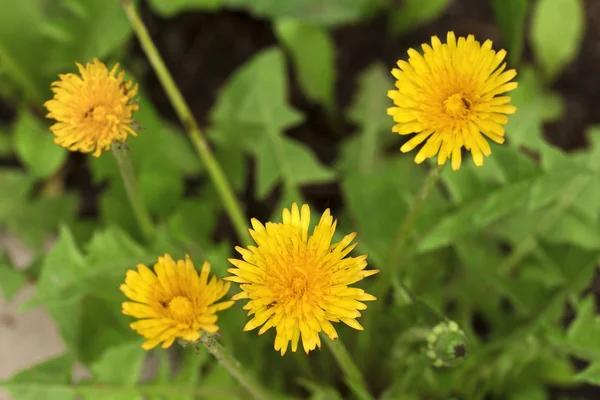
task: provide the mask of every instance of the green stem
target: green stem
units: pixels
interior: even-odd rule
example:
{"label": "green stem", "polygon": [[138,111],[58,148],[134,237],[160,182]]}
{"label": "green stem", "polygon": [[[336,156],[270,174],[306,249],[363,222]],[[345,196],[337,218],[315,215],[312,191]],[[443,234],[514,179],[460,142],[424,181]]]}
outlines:
{"label": "green stem", "polygon": [[360,400],[374,400],[373,396],[370,394],[361,372],[352,359],[346,348],[339,338],[335,340],[331,340],[328,336],[322,335],[323,341],[329,349],[334,357],[338,365],[345,375],[346,381],[349,387]]}
{"label": "green stem", "polygon": [[121,143],[113,143],[111,147],[114,156],[118,165],[125,188],[127,196],[140,230],[145,240],[148,241],[154,237],[155,228],[141,193],[134,171],[133,166],[127,152],[128,151],[125,145]]}
{"label": "green stem", "polygon": [[222,169],[215,158],[209,146],[207,141],[189,107],[159,53],[136,9],[132,0],[120,0],[143,49],[166,93],[185,130],[189,136],[201,160],[204,164],[209,176],[216,188],[225,209],[228,214],[240,240],[245,243],[252,243],[248,230],[247,222],[240,205]]}
{"label": "green stem", "polygon": [[399,268],[410,234],[417,216],[422,208],[431,191],[440,178],[444,166],[437,166],[430,169],[424,180],[422,185],[417,193],[411,206],[403,221],[400,225],[395,237],[389,254],[387,263],[385,267],[381,268],[382,274],[379,281],[384,281],[389,286],[391,280],[382,278],[389,277],[390,273]]}
{"label": "green stem", "polygon": [[245,388],[248,393],[256,400],[273,399],[275,398],[248,374],[246,372],[240,362],[233,357],[217,340],[215,335],[207,334],[203,334],[199,340],[199,341],[232,376],[241,386]]}

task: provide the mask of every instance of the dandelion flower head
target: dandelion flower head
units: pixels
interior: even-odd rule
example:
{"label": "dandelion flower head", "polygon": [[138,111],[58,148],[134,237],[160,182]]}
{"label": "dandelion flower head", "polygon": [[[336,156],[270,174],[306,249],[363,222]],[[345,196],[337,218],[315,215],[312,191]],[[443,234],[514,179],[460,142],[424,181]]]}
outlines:
{"label": "dandelion flower head", "polygon": [[365,270],[367,256],[347,257],[357,244],[351,244],[356,234],[349,234],[337,243],[331,244],[336,226],[328,208],[323,214],[313,233],[309,235],[310,210],[308,205],[303,205],[301,211],[295,203],[290,209],[283,209],[283,223],[268,222],[264,225],[253,218],[250,232],[257,245],[246,248],[236,248],[243,258],[229,260],[235,267],[227,270],[234,275],[223,279],[239,283],[242,291],[231,299],[249,299],[244,308],[253,317],[244,327],[245,332],[262,326],[257,334],[262,334],[272,327],[277,328],[274,348],[284,356],[291,341],[291,351],[296,352],[300,337],[306,354],[322,344],[318,333],[322,331],[333,340],[339,337],[331,322],[342,322],[357,330],[364,329],[355,319],[361,316],[360,310],[368,308],[362,301],[375,301],[375,297],[358,288],[348,286],[378,272],[378,270]]}
{"label": "dandelion flower head", "polygon": [[510,81],[517,75],[515,69],[507,70],[504,61],[506,51],[492,51],[492,42],[488,40],[481,44],[472,36],[456,38],[453,32],[448,32],[447,43],[441,43],[437,36],[432,37],[431,45],[422,44],[423,55],[413,49],[408,50],[409,59],[397,61],[399,69],[393,68],[392,73],[396,80],[396,90],[390,90],[388,94],[395,106],[388,109],[396,124],[392,130],[402,135],[417,134],[401,147],[401,152],[408,152],[425,141],[415,158],[416,164],[437,154],[439,166],[445,164],[447,159],[452,159],[452,169],[459,170],[461,163],[461,151],[463,146],[470,151],[475,164],[480,167],[483,163],[483,156],[491,155],[491,149],[486,137],[497,143],[503,143],[505,132],[504,126],[508,121],[507,115],[516,113],[516,107],[509,104],[511,98],[502,94],[514,90],[519,83]]}
{"label": "dandelion flower head", "polygon": [[124,71],[118,72],[119,64],[117,64],[109,71],[106,65],[94,58],[93,63],[87,63],[85,67],[77,62],[80,75],[69,73],[59,75],[59,80],[52,83],[51,88],[54,94],[53,98],[43,105],[49,110],[47,117],[57,121],[50,128],[55,136],[54,142],[72,151],[92,152],[96,158],[104,151],[108,150],[112,142],[124,142],[129,134],[136,136],[136,131],[132,128],[133,118],[133,113],[139,109],[138,105],[133,101],[139,88],[131,81],[124,81]]}
{"label": "dandelion flower head", "polygon": [[125,284],[121,285],[120,290],[132,301],[122,303],[123,314],[139,319],[129,326],[146,339],[142,346],[145,350],[149,350],[161,343],[163,348],[169,348],[178,337],[188,342],[196,342],[203,332],[212,333],[219,331],[216,323],[218,319],[217,312],[231,307],[234,301],[217,302],[228,292],[230,285],[213,275],[209,282],[210,264],[205,261],[199,275],[188,255],[184,260],[175,261],[169,254],[164,254],[154,266],[154,271],[142,264],[137,264],[137,271],[131,270],[127,272]]}

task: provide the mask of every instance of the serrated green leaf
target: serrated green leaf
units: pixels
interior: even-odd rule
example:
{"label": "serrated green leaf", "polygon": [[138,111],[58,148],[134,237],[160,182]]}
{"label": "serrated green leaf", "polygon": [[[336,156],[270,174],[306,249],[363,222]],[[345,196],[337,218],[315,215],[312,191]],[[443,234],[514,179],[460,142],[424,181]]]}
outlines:
{"label": "serrated green leaf", "polygon": [[556,243],[570,244],[578,246],[584,249],[596,249],[600,248],[600,230],[597,225],[584,220],[570,213],[565,213],[556,221],[548,231],[544,233],[543,238],[551,242]]}
{"label": "serrated green leaf", "polygon": [[29,172],[37,178],[44,178],[53,174],[65,161],[67,154],[66,150],[53,142],[53,136],[51,132],[37,121],[29,111],[25,109],[21,109],[18,115],[17,120],[13,128],[14,130],[15,146],[17,155],[26,166]]}
{"label": "serrated green leaf", "polygon": [[45,361],[30,368],[20,372],[15,375],[7,382],[1,382],[0,387],[6,388],[11,394],[14,400],[71,400],[75,399],[75,393],[70,386],[72,380],[73,360],[71,356],[65,355]]}
{"label": "serrated green leaf", "polygon": [[184,193],[184,181],[180,178],[174,177],[172,172],[167,170],[161,170],[153,166],[146,164],[140,169],[138,178],[140,190],[149,210],[153,215],[166,216],[172,212],[181,200]]}
{"label": "serrated green leaf", "polygon": [[517,64],[520,60],[524,45],[525,39],[525,22],[527,15],[529,0],[493,0],[491,3],[493,8],[496,20],[502,32],[507,49],[508,57],[511,64]]}
{"label": "serrated green leaf", "polygon": [[[298,185],[329,182],[335,178],[335,173],[330,169],[322,164],[313,154],[308,146],[294,140],[283,137],[280,140],[282,144],[282,152],[285,156],[285,162],[290,173],[290,180],[292,184]],[[280,178],[282,177],[282,172],[279,168],[278,161],[274,153],[271,148],[272,142],[263,138],[263,142],[259,149],[257,156],[257,177],[256,196],[262,199],[266,197]]]}
{"label": "serrated green leaf", "polygon": [[[320,164],[305,146],[281,135],[283,130],[299,122],[302,118],[295,110],[288,105],[287,86],[283,53],[275,47],[260,52],[234,74],[222,90],[216,105],[211,113],[215,126],[213,134],[221,137],[216,139],[223,144],[239,141],[232,136],[229,140],[228,135],[235,135],[235,130],[247,127],[258,135],[251,140],[243,141],[241,146],[247,152],[256,156],[258,164],[257,195],[262,198],[268,193],[279,180],[283,180],[286,190],[295,191],[299,185],[328,181],[334,178],[334,172]],[[240,148],[238,143],[234,148]]]}
{"label": "serrated green leaf", "polygon": [[404,0],[400,6],[392,10],[388,24],[391,33],[397,35],[406,34],[418,27],[432,21],[441,16],[446,9],[450,4],[450,0]]}
{"label": "serrated green leaf", "polygon": [[554,80],[565,67],[577,56],[585,29],[585,8],[582,0],[538,0],[533,12],[531,31],[531,39],[534,52],[546,75],[549,80]]}
{"label": "serrated green leaf", "polygon": [[335,105],[334,90],[336,81],[335,58],[335,50],[333,42],[324,28],[290,19],[283,19],[275,22],[275,31],[279,39],[291,54],[300,85],[309,99],[322,105],[332,113]]}

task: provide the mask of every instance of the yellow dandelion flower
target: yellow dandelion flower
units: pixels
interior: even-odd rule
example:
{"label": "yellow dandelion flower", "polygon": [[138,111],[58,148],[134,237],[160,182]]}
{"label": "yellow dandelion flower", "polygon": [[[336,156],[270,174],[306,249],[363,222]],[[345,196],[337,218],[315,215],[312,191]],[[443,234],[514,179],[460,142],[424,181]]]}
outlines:
{"label": "yellow dandelion flower", "polygon": [[408,50],[409,61],[398,60],[398,68],[391,72],[396,79],[396,90],[389,90],[388,95],[396,105],[387,110],[396,123],[393,130],[401,135],[417,134],[401,147],[401,152],[408,152],[426,140],[414,159],[417,164],[428,158],[438,155],[438,164],[443,165],[451,156],[453,169],[458,170],[461,164],[461,150],[463,146],[471,152],[475,164],[480,167],[483,163],[483,157],[491,154],[490,145],[482,134],[497,143],[504,143],[505,125],[508,121],[507,114],[514,114],[517,108],[509,104],[510,96],[498,96],[515,89],[519,84],[511,81],[517,74],[514,69],[505,71],[506,63],[502,63],[507,52],[503,50],[496,52],[492,50],[492,41],[488,40],[481,45],[473,36],[456,38],[453,32],[448,32],[447,43],[442,44],[437,36],[432,36],[432,45],[422,44],[423,55],[413,49]]}
{"label": "yellow dandelion flower", "polygon": [[50,129],[55,136],[54,142],[72,151],[92,152],[96,158],[104,151],[108,150],[112,142],[124,142],[128,134],[138,136],[132,126],[132,114],[140,108],[133,100],[137,93],[139,87],[131,81],[124,81],[124,71],[117,73],[120,64],[116,64],[109,72],[105,64],[96,59],[92,63],[87,63],[85,67],[76,62],[81,76],[71,73],[59,75],[60,80],[52,83],[51,87],[54,94],[53,98],[43,105],[50,111],[46,116],[57,121]]}
{"label": "yellow dandelion flower", "polygon": [[147,351],[162,343],[162,348],[169,348],[177,337],[190,342],[196,342],[203,332],[213,333],[218,331],[217,320],[217,312],[231,307],[234,301],[216,302],[228,292],[230,285],[213,275],[209,282],[210,264],[205,261],[199,275],[188,255],[185,260],[174,261],[170,254],[164,254],[154,266],[154,271],[142,264],[137,264],[137,271],[127,271],[125,284],[121,285],[120,289],[132,302],[123,302],[122,313],[140,319],[131,324],[131,328],[146,339],[142,347]]}
{"label": "yellow dandelion flower", "polygon": [[373,301],[375,297],[358,288],[348,286],[378,272],[378,270],[365,270],[367,256],[346,257],[355,247],[357,243],[351,244],[356,234],[352,233],[344,237],[339,243],[331,244],[336,225],[328,208],[323,214],[312,235],[309,235],[310,210],[308,205],[303,205],[300,212],[295,202],[289,210],[284,208],[282,224],[269,222],[263,225],[254,218],[250,232],[257,245],[246,248],[235,247],[244,260],[228,259],[236,267],[227,270],[234,275],[223,279],[239,283],[242,291],[231,299],[250,299],[243,308],[253,317],[244,327],[245,332],[263,325],[257,334],[262,334],[272,327],[276,327],[275,350],[285,354],[291,340],[291,351],[296,352],[300,336],[306,353],[321,345],[319,332],[323,330],[332,340],[339,337],[331,322],[342,322],[358,330],[364,329],[355,319],[361,316],[360,311],[368,307],[360,301]]}

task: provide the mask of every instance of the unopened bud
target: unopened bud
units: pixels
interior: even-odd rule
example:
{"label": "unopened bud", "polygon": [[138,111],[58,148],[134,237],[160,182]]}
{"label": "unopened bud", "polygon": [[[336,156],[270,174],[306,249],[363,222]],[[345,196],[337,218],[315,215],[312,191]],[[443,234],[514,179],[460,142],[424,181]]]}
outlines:
{"label": "unopened bud", "polygon": [[427,338],[428,345],[427,350],[428,357],[433,360],[434,367],[447,367],[456,365],[466,358],[468,351],[468,338],[456,323],[452,321],[444,321],[435,326],[431,331]]}

